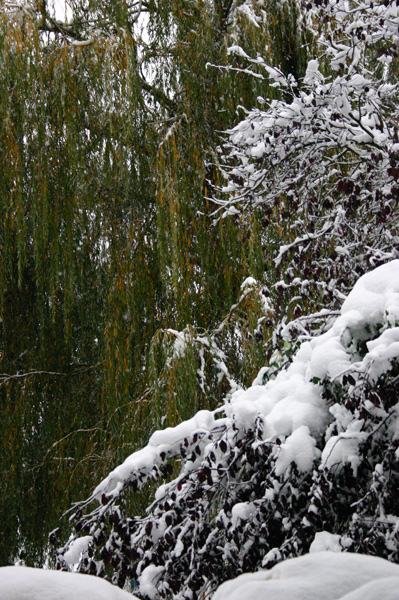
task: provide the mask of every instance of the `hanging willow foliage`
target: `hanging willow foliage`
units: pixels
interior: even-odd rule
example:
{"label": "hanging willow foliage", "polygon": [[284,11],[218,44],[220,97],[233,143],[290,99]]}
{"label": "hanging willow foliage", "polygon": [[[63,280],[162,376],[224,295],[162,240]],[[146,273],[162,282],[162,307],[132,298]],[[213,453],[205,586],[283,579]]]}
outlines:
{"label": "hanging willow foliage", "polygon": [[[234,380],[247,385],[262,362],[262,337],[258,325],[264,310],[258,291],[239,302],[241,282],[249,276],[262,280],[264,259],[258,215],[213,224],[213,206],[207,199],[218,182],[214,150],[221,132],[237,120],[236,106],[256,106],[257,98],[275,93],[266,83],[227,67],[239,59],[229,56],[228,46],[238,43],[253,57],[267,46],[270,60],[279,60],[283,41],[271,39],[288,14],[274,9],[272,4],[257,9],[258,25],[238,10],[244,2],[175,0],[144,3],[98,0],[69,2],[69,21],[60,22],[47,2],[16,5],[0,1],[0,473],[1,565],[23,556],[30,563],[40,564],[46,558],[47,532],[56,526],[58,518],[74,499],[86,496],[94,483],[166,418],[171,425],[202,406],[216,406]],[[177,353],[171,330],[188,332],[185,353]],[[287,26],[294,54],[297,50],[295,24],[290,15]],[[223,351],[227,370],[222,378],[216,357]],[[204,339],[211,341],[205,353]]]}

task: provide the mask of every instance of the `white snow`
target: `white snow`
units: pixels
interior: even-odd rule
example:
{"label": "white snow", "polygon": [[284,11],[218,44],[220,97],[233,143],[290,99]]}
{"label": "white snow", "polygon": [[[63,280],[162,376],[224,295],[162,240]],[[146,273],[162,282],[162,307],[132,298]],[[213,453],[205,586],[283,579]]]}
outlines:
{"label": "white snow", "polygon": [[391,360],[399,356],[399,328],[396,327],[385,331],[377,339],[367,342],[367,347],[369,351],[367,358],[367,367],[370,372],[370,378],[374,381],[383,373],[389,370]]}
{"label": "white snow", "polygon": [[257,281],[252,277],[247,277],[241,285],[241,290],[244,290],[249,287],[253,287],[257,285]]}
{"label": "white snow", "polygon": [[357,470],[360,463],[360,459],[358,451],[359,445],[367,439],[368,434],[359,430],[362,426],[362,421],[355,421],[348,426],[346,431],[330,438],[326,444],[322,454],[321,467],[334,467],[337,472],[346,464],[350,464],[355,475],[357,474]]}
{"label": "white snow", "polygon": [[393,577],[385,578],[372,581],[358,588],[354,591],[344,596],[341,600],[398,600],[399,581],[399,577]]}
{"label": "white snow", "polygon": [[357,281],[350,294],[343,304],[341,311],[343,315],[352,310],[356,310],[366,320],[368,324],[373,325],[383,321],[384,315],[387,314],[389,321],[393,324],[399,320],[399,260],[393,260],[365,274]]}
{"label": "white snow", "polygon": [[295,430],[278,449],[278,455],[275,468],[277,476],[284,473],[293,461],[297,465],[299,472],[306,472],[310,471],[316,459],[320,456],[320,452],[316,447],[316,441],[310,434],[308,426],[302,425]]}
{"label": "white snow", "polygon": [[255,511],[255,507],[253,503],[241,502],[242,503],[237,503],[233,506],[232,511],[232,516],[231,520],[234,527],[241,521],[247,521],[251,519]]}
{"label": "white snow", "polygon": [[304,82],[309,85],[310,84],[314,81],[317,77],[319,66],[319,61],[315,59],[309,61],[306,72]]}
{"label": "white snow", "polygon": [[325,531],[321,531],[316,533],[315,537],[309,549],[309,553],[316,553],[325,551],[338,552],[342,552],[347,549],[352,545],[353,541],[350,537],[346,535],[342,536]]}
{"label": "white snow", "polygon": [[328,410],[321,396],[321,388],[310,382],[307,376],[307,360],[303,361],[302,357],[306,356],[306,352],[302,352],[288,369],[279,373],[275,380],[270,381],[264,386],[257,386],[251,387],[244,391],[240,390],[234,393],[231,399],[231,404],[225,407],[226,415],[234,419],[239,426],[246,428],[253,426],[254,419],[261,414],[264,418],[265,439],[272,441],[278,437],[290,436],[294,430],[302,426],[307,426],[313,435],[318,435],[324,428],[329,419]]}
{"label": "white snow", "polygon": [[314,376],[323,379],[328,375],[332,380],[352,367],[356,370],[369,373],[370,379],[374,381],[384,372],[389,369],[391,360],[399,356],[399,328],[393,327],[385,331],[377,338],[366,343],[369,352],[359,364],[351,364],[350,357],[347,347],[352,339],[365,340],[370,334],[370,330],[380,325],[385,321],[392,326],[399,321],[399,260],[394,260],[371,271],[360,278],[343,304],[341,314],[330,331],[310,342],[314,350],[310,360],[310,366]]}
{"label": "white snow", "polygon": [[157,583],[162,573],[165,569],[161,566],[150,565],[146,567],[139,578],[140,591],[151,599],[154,599],[157,595],[156,583]]}
{"label": "white snow", "polygon": [[70,547],[63,557],[68,564],[72,565],[78,563],[80,559],[81,554],[87,551],[89,546],[93,540],[93,536],[83,536],[73,541]]}
{"label": "white snow", "polygon": [[397,600],[399,596],[399,565],[394,564],[380,558],[349,553],[321,552],[283,561],[268,571],[259,571],[255,573],[242,575],[221,585],[212,600]]}
{"label": "white snow", "polygon": [[137,600],[134,596],[123,590],[98,577],[76,573],[38,569],[20,566],[13,567],[0,567],[0,600]]}

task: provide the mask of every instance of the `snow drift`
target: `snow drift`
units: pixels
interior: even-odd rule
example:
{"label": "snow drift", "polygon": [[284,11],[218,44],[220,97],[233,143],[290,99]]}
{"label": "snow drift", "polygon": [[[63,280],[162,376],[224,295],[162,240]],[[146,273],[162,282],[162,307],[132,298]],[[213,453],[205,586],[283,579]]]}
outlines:
{"label": "snow drift", "polygon": [[399,566],[379,558],[363,555],[323,552],[286,560],[270,570],[242,575],[221,585],[212,600],[377,600],[396,600],[399,596]]}
{"label": "snow drift", "polygon": [[0,600],[136,600],[134,596],[112,585],[103,579],[77,573],[72,573],[60,571],[45,570],[19,566],[11,567],[0,567]]}

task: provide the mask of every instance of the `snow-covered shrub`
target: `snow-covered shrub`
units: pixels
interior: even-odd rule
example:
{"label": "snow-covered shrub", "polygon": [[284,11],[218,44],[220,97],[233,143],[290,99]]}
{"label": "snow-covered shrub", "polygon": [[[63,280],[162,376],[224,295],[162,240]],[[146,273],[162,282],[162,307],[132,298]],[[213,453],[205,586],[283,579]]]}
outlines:
{"label": "snow-covered shrub", "polygon": [[[130,456],[95,489],[91,498],[76,509],[75,526],[78,533],[82,530],[91,536],[79,564],[80,571],[100,574],[113,573],[113,581],[121,585],[131,578],[137,583],[137,594],[151,598],[195,598],[212,591],[224,580],[259,567],[269,567],[282,559],[307,552],[316,532],[326,530],[341,536],[346,550],[379,555],[399,562],[399,503],[398,499],[399,395],[399,261],[395,260],[374,270],[360,278],[335,318],[326,310],[325,325],[301,342],[291,361],[282,365],[265,383],[265,369],[247,390],[238,390],[219,410],[199,412],[191,419],[173,428],[155,432],[146,447]],[[149,480],[168,477],[180,462],[178,475],[157,488],[154,501],[144,517],[132,517],[124,512],[122,496],[140,488]],[[59,555],[60,566],[77,562],[77,553]],[[94,500],[94,508],[83,516],[82,510]]]}

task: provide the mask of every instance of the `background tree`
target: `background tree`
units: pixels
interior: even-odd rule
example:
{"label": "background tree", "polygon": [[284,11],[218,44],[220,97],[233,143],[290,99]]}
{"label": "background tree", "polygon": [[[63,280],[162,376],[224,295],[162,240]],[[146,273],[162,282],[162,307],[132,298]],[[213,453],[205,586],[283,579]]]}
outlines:
{"label": "background tree", "polygon": [[[235,121],[237,104],[256,105],[257,96],[274,94],[267,82],[241,71],[241,57],[231,58],[228,47],[239,44],[253,57],[267,46],[271,61],[284,53],[273,37],[283,21],[293,57],[298,43],[294,14],[239,1],[67,2],[64,20],[51,2],[1,2],[0,45],[0,253],[0,284],[1,520],[0,560],[3,565],[19,557],[38,564],[45,560],[47,533],[73,498],[87,495],[94,481],[141,442],[162,422],[173,424],[203,406],[214,407],[232,386],[249,384],[261,363],[261,334],[253,336],[263,309],[262,283],[242,294],[240,284],[248,275],[261,280],[263,263],[258,217],[213,224],[213,206],[202,199],[210,196],[220,179],[215,164],[218,133]],[[179,354],[176,332],[186,331],[187,350]],[[219,71],[207,64],[227,67]]]}

